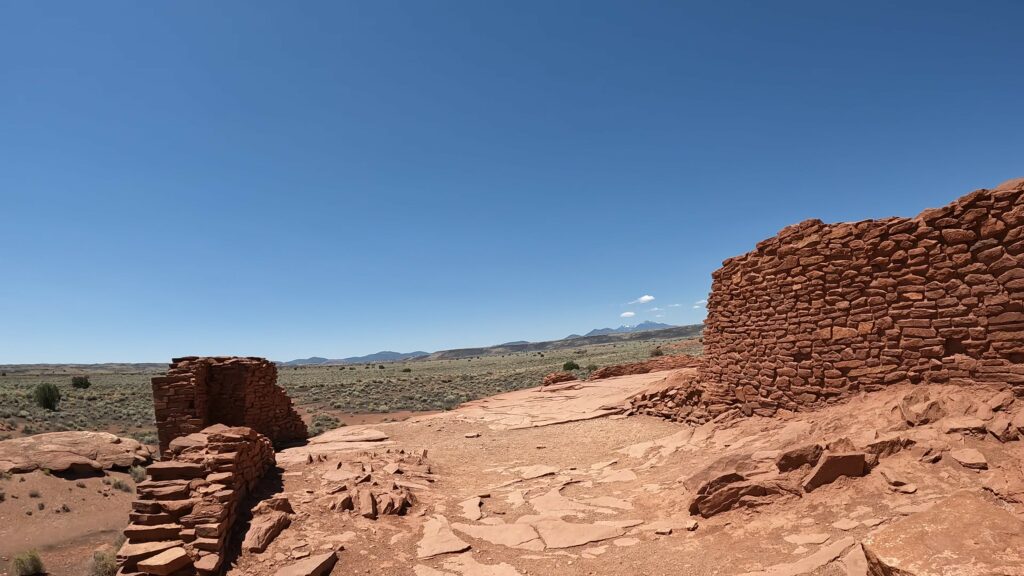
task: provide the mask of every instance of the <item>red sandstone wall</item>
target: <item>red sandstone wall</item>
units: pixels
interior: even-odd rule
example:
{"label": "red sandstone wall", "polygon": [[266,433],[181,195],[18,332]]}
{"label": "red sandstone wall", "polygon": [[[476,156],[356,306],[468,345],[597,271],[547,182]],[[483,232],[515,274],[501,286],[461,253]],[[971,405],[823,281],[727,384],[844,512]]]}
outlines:
{"label": "red sandstone wall", "polygon": [[132,503],[131,523],[124,531],[127,540],[118,553],[119,574],[141,574],[186,576],[217,574],[221,572],[227,541],[237,514],[238,505],[275,463],[275,455],[270,441],[250,428],[215,425],[198,432],[175,438],[164,453],[164,461],[152,464],[147,469],[148,479],[137,485],[137,500]]}
{"label": "red sandstone wall", "polygon": [[772,415],[779,407],[792,410],[899,382],[1008,382],[1020,396],[1024,392],[1024,181],[1010,181],[993,190],[978,190],[942,208],[926,210],[915,218],[894,218],[828,225],[813,219],[783,229],[777,236],[759,243],[753,252],[726,260],[714,276],[704,334],[705,364],[701,374],[705,413],[712,417],[738,404],[746,414]]}
{"label": "red sandstone wall", "polygon": [[276,444],[307,438],[307,429],[284,390],[276,385],[277,366],[263,358],[249,357],[185,357],[173,359],[166,376],[152,378],[155,411],[161,452],[165,452],[173,438],[200,431],[211,424],[219,423],[231,426],[247,426],[262,434]]}

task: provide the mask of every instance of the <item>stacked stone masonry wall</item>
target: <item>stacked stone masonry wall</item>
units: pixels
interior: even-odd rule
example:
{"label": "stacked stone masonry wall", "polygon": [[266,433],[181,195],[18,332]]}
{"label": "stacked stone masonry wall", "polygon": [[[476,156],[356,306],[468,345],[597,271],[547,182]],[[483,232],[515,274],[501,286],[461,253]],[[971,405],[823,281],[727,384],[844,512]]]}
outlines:
{"label": "stacked stone masonry wall", "polygon": [[152,379],[155,412],[161,452],[165,451],[173,438],[197,432],[214,423],[251,427],[277,445],[307,438],[307,429],[284,390],[276,385],[277,367],[262,357],[185,357],[174,359],[166,375]]}
{"label": "stacked stone masonry wall", "polygon": [[132,503],[131,523],[124,531],[127,540],[118,553],[119,575],[131,575],[188,576],[217,574],[221,572],[227,540],[238,512],[239,504],[275,462],[273,446],[268,438],[247,427],[228,427],[217,423],[200,431],[171,440],[162,460],[147,467],[148,478],[137,486],[137,500]]}
{"label": "stacked stone masonry wall", "polygon": [[699,419],[712,418],[738,406],[746,414],[772,415],[779,409],[797,410],[897,383],[1008,383],[1018,395],[1024,395],[1024,178],[987,190],[977,190],[942,208],[926,210],[914,218],[894,218],[828,225],[813,219],[786,228],[775,237],[759,243],[754,251],[725,261],[714,274],[704,335],[705,362],[701,370]]}

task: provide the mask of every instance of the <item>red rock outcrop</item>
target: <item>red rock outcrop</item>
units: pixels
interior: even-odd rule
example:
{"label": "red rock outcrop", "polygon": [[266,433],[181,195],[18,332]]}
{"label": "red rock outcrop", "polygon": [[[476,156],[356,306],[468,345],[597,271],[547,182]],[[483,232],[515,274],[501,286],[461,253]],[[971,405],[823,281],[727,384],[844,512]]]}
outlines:
{"label": "red rock outcrop", "polygon": [[706,362],[701,371],[700,418],[709,419],[737,406],[746,414],[772,415],[779,409],[796,410],[897,383],[1008,383],[1019,397],[1024,390],[1024,179],[1017,179],[990,190],[977,190],[942,208],[926,210],[914,218],[894,218],[828,225],[813,219],[785,228],[776,237],[760,242],[753,252],[726,260],[714,274],[703,340]]}
{"label": "red rock outcrop", "polygon": [[277,369],[273,363],[258,357],[184,357],[173,359],[166,375],[153,378],[152,383],[156,420],[161,452],[165,451],[173,438],[200,431],[210,425],[218,423],[230,426],[245,426],[253,429],[277,444],[305,439],[308,434],[307,429],[284,390],[276,385]]}
{"label": "red rock outcrop", "polygon": [[147,467],[148,479],[137,485],[138,500],[132,503],[131,523],[124,531],[127,540],[118,553],[119,574],[188,575],[219,574],[227,540],[236,517],[238,505],[275,462],[274,450],[269,439],[248,427],[230,427],[218,424],[197,432],[173,439],[164,453],[164,460]]}
{"label": "red rock outcrop", "polygon": [[115,468],[124,468],[147,463],[153,458],[150,448],[133,439],[120,437],[104,432],[76,431],[65,431],[40,434],[19,438],[0,441],[0,473],[26,473],[37,469],[55,472],[86,473]]}
{"label": "red rock outcrop", "polygon": [[655,357],[639,362],[608,366],[600,368],[592,373],[587,380],[596,380],[620,376],[639,374],[698,366],[702,360],[696,357],[685,355],[666,355]]}
{"label": "red rock outcrop", "polygon": [[558,371],[547,374],[544,378],[542,384],[544,386],[548,386],[561,383],[578,380],[578,378],[573,373],[564,371]]}

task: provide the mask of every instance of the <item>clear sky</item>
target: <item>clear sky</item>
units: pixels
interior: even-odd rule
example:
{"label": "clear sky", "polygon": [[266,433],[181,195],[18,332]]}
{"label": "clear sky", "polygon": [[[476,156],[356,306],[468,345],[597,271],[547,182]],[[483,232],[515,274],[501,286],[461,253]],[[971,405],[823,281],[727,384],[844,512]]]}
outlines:
{"label": "clear sky", "polygon": [[679,324],[701,322],[712,270],[788,224],[812,217],[835,221],[913,214],[1024,173],[1024,49],[1021,42],[1024,3],[1017,1],[544,1],[183,2],[1,0],[0,22],[0,363],[156,361],[187,354],[256,354],[277,359],[446,348],[556,338],[593,328],[650,320]]}

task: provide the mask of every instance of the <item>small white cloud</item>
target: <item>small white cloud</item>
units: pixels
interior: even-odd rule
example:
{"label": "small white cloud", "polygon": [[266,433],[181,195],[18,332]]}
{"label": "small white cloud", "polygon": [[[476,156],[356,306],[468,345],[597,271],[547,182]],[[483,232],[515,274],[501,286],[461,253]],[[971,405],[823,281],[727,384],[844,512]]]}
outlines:
{"label": "small white cloud", "polygon": [[669,304],[668,307],[681,307],[681,304],[677,303],[673,303],[675,304]]}
{"label": "small white cloud", "polygon": [[649,310],[651,312],[655,312],[662,311],[665,309],[658,307],[654,307]]}
{"label": "small white cloud", "polygon": [[665,316],[662,314],[657,314],[659,315],[655,315],[655,318],[662,318]]}
{"label": "small white cloud", "polygon": [[631,318],[635,316],[635,313],[631,311],[626,311],[628,312],[624,312],[619,316],[622,318]]}
{"label": "small white cloud", "polygon": [[648,295],[643,295],[637,299],[628,303],[629,304],[645,304],[654,301],[655,297]]}
{"label": "small white cloud", "polygon": [[698,305],[693,305],[692,309],[700,309],[704,306]]}
{"label": "small white cloud", "polygon": [[707,300],[705,299],[701,299],[703,300],[699,300],[694,303],[695,305],[702,306],[707,304]]}

